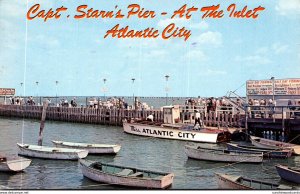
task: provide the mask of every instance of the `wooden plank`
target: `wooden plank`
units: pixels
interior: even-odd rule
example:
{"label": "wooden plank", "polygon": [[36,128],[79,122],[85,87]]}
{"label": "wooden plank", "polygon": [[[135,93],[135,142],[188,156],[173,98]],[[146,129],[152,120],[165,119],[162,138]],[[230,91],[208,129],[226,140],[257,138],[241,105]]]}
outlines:
{"label": "wooden plank", "polygon": [[45,102],[44,100],[43,107],[42,117],[41,119],[40,128],[38,141],[38,145],[41,146],[42,146],[43,136],[43,131],[45,123],[46,116],[46,112],[48,105],[48,104],[49,103],[47,99]]}

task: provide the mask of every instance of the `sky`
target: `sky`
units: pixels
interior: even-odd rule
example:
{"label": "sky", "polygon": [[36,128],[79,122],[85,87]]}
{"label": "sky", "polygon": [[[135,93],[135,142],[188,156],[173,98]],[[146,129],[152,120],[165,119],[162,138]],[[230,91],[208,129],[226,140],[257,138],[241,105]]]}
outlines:
{"label": "sky", "polygon": [[[165,96],[167,87],[169,96],[213,96],[217,97],[226,95],[227,91],[235,91],[244,97],[246,93],[245,84],[247,80],[257,80],[275,78],[300,78],[300,0],[222,0],[156,0],[152,1],[142,0],[112,0],[108,1],[98,0],[0,0],[0,88],[16,88],[16,95],[63,96],[100,96],[104,95],[109,96],[131,96],[134,92],[135,96]],[[123,27],[128,25],[131,29],[142,30],[148,27],[152,27],[161,31],[173,21],[177,26],[189,29],[192,33],[189,39],[185,41],[181,38],[176,38],[164,40],[160,37],[155,39],[129,39],[103,38],[106,32],[117,24]],[[157,13],[167,12],[166,16],[158,15],[151,19],[138,19],[134,17],[127,19],[85,19],[77,20],[73,18],[79,5],[85,4],[92,8],[102,10],[113,10],[117,4],[126,14],[128,4],[136,3],[148,10],[153,10]],[[185,4],[199,8],[219,4],[225,12],[224,18],[218,19],[207,18],[203,19],[200,11],[194,13],[189,20],[176,17],[171,21],[171,14]],[[64,6],[68,8],[69,19],[65,14],[58,20],[50,19],[46,22],[39,18],[32,20],[26,20],[26,14],[30,7],[37,3],[41,4],[41,9],[49,10]],[[242,9],[246,4],[250,10],[260,6],[265,7],[257,19],[245,19],[229,18],[226,9],[232,3],[237,4],[237,9]],[[170,76],[167,82],[164,75]],[[131,78],[136,78],[133,84]],[[103,79],[107,80],[104,85]]]}

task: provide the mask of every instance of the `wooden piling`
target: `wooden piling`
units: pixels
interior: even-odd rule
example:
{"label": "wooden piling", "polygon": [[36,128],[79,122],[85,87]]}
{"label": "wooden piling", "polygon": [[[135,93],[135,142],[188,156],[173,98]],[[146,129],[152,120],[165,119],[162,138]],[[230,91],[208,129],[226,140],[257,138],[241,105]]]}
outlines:
{"label": "wooden piling", "polygon": [[[43,136],[43,131],[45,123],[46,116],[46,112],[48,105],[48,104],[49,103],[47,99],[43,104],[42,116],[41,119],[40,128],[38,141],[38,145],[41,146],[42,146]],[[33,107],[34,109],[36,108],[34,107]]]}

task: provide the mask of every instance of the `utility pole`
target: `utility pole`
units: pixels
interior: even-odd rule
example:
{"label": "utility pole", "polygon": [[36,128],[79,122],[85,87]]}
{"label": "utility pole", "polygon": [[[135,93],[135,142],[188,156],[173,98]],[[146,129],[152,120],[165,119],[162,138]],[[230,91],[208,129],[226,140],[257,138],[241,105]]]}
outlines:
{"label": "utility pole", "polygon": [[133,110],[135,106],[135,102],[134,89],[134,84],[135,78],[130,79],[132,80],[132,84],[133,96],[133,104],[132,108]]}
{"label": "utility pole", "polygon": [[169,92],[168,84],[168,80],[170,76],[169,75],[165,75],[166,83],[166,89],[165,87],[166,94],[166,106],[168,103],[168,90]]}
{"label": "utility pole", "polygon": [[56,105],[57,107],[57,103],[58,93],[57,95],[58,91],[58,85],[59,81],[55,81],[56,85]]}

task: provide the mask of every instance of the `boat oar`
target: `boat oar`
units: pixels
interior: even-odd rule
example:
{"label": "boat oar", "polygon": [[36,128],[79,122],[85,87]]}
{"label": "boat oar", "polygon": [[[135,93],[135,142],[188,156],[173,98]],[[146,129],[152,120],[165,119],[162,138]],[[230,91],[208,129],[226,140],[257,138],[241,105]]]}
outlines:
{"label": "boat oar", "polygon": [[48,106],[48,102],[49,104],[48,100],[45,100],[43,103],[42,117],[41,119],[40,128],[38,141],[38,145],[41,146],[42,146],[43,135],[43,131],[45,123],[46,114],[46,110]]}

